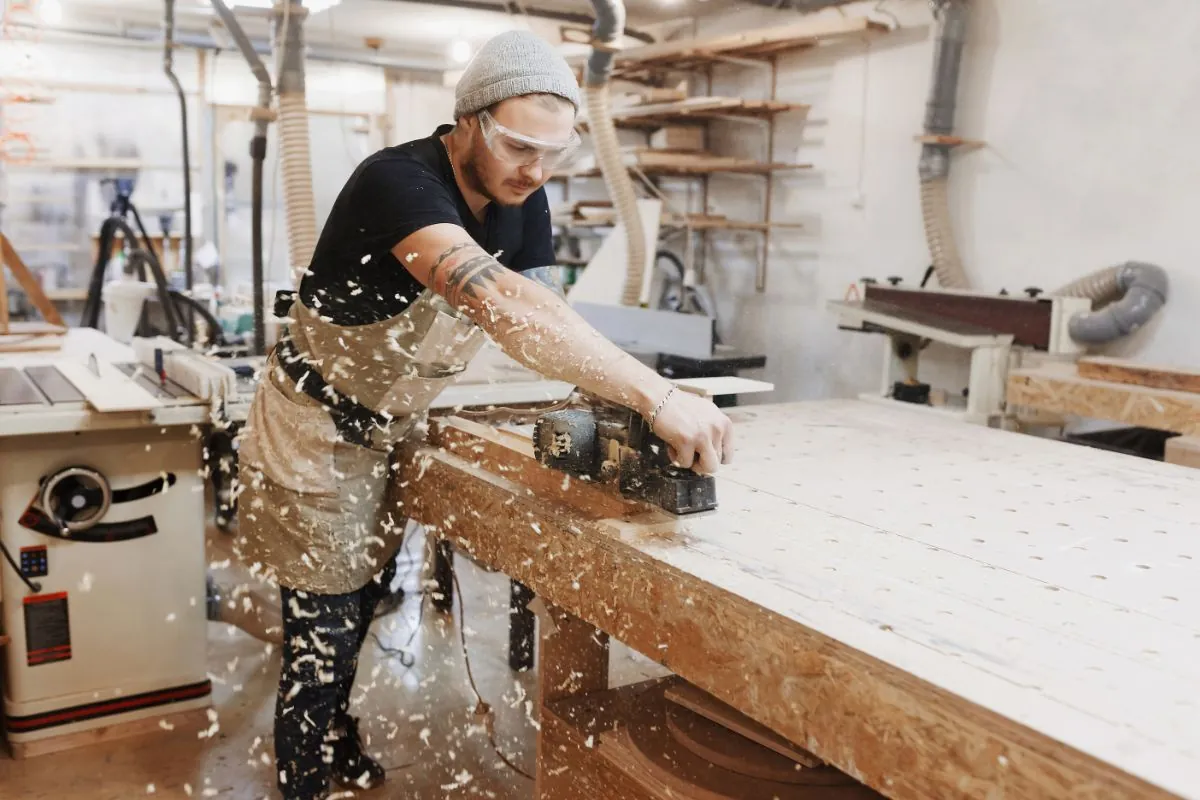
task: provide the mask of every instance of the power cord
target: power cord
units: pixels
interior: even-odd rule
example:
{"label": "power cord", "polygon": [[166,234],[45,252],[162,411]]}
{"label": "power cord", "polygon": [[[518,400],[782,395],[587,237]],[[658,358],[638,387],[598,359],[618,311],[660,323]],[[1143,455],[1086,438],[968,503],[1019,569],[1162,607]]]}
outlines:
{"label": "power cord", "polygon": [[462,592],[459,583],[456,570],[452,570],[451,574],[459,607],[459,629],[461,643],[469,684],[477,700],[475,715],[483,718],[485,730],[490,744],[503,763],[515,772],[528,780],[533,781],[534,777],[512,762],[501,750],[495,739],[494,727],[495,723],[495,714],[491,706],[484,701],[478,689],[472,672],[466,639],[465,614],[462,597]]}

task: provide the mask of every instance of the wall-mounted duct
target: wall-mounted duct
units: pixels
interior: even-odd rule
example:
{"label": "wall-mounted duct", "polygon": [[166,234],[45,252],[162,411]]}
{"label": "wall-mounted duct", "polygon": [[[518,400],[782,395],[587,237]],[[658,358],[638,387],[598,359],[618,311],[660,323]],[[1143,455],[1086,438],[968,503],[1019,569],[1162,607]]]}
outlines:
{"label": "wall-mounted duct", "polygon": [[308,113],[306,106],[303,25],[307,12],[298,0],[287,0],[276,13],[278,119],[280,142],[280,160],[284,192],[290,263],[293,279],[293,286],[297,286],[309,266],[318,236],[312,178]]}
{"label": "wall-mounted duct", "polygon": [[[921,207],[927,242],[938,282],[944,288],[965,288],[969,285],[954,238],[949,211],[948,186],[951,147],[944,144],[924,143],[919,164]],[[935,5],[935,12],[939,21],[932,80],[925,116],[924,131],[926,135],[950,136],[953,132],[959,71],[966,34],[968,12],[966,0],[939,0]]]}
{"label": "wall-mounted duct", "polygon": [[596,18],[593,30],[593,50],[587,63],[585,79],[589,126],[592,133],[597,160],[606,184],[612,196],[618,219],[624,226],[627,239],[627,269],[621,304],[633,306],[640,304],[646,258],[645,236],[632,181],[622,159],[619,142],[609,107],[609,82],[615,50],[624,26],[625,10],[621,0],[593,0]]}
{"label": "wall-mounted duct", "polygon": [[1157,265],[1131,261],[1124,264],[1103,269],[1083,277],[1051,293],[1056,296],[1085,297],[1093,300],[1094,310],[1089,313],[1076,314],[1068,323],[1069,334],[1076,342],[1092,345],[1108,343],[1131,333],[1143,326],[1166,303],[1170,283],[1166,271]]}

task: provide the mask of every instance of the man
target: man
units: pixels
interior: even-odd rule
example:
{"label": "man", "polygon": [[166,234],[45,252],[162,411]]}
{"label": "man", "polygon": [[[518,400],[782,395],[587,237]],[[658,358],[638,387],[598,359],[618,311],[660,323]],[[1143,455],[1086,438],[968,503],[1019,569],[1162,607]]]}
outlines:
{"label": "man", "polygon": [[349,706],[359,652],[379,598],[387,594],[404,528],[403,496],[390,495],[396,447],[415,432],[430,403],[490,336],[511,357],[542,374],[638,411],[669,446],[677,464],[711,473],[732,456],[731,421],[707,399],[674,390],[671,383],[603,338],[568,306],[560,294],[528,277],[555,263],[544,182],[579,142],[574,129],[580,90],[568,65],[546,43],[529,33],[513,31],[488,41],[466,69],[456,89],[455,125],[439,127],[432,136],[380,151],[364,161],[350,177],[333,207],[290,312],[289,332],[269,359],[240,442],[239,557],[280,583],[285,639],[274,732],[279,787],[286,798],[324,797],[330,776],[344,786],[376,787],[384,778],[382,767],[364,753]]}

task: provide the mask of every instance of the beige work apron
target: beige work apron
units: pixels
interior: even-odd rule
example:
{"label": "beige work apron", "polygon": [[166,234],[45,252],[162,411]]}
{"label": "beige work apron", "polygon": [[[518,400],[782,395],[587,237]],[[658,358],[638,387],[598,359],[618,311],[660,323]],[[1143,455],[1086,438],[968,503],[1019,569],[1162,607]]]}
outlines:
{"label": "beige work apron", "polygon": [[364,326],[338,326],[297,300],[292,307],[290,333],[296,350],[309,356],[307,361],[334,390],[391,420],[387,430],[373,429],[368,447],[340,439],[332,411],[301,391],[278,365],[278,352],[271,353],[239,441],[239,485],[236,551],[249,568],[288,587],[322,594],[350,592],[364,586],[401,545],[406,519],[402,499],[395,490],[391,468],[397,445],[416,430],[436,396],[462,371],[484,343],[486,334],[428,289],[400,315]]}

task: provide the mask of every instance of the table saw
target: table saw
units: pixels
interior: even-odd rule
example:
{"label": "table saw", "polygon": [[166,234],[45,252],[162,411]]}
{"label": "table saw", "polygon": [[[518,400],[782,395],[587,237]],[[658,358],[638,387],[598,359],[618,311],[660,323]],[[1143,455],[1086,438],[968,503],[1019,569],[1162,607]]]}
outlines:
{"label": "table saw", "polygon": [[[634,741],[656,726],[635,725],[640,708],[668,693],[699,692],[877,793],[890,798],[1200,798],[1200,517],[1195,513],[1200,480],[1195,470],[959,422],[896,405],[847,400],[750,406],[732,409],[738,453],[717,475],[717,511],[679,520],[537,463],[527,434],[445,418],[434,424],[430,441],[407,456],[397,481],[408,481],[407,512],[474,559],[519,581],[538,597],[540,712],[536,798],[739,798],[725,774],[723,789],[684,781]],[[661,664],[681,684],[611,688],[608,684],[607,645],[613,638]]]}
{"label": "table saw", "polygon": [[15,755],[25,757],[79,745],[114,727],[130,732],[162,718],[208,707],[211,688],[206,669],[207,627],[203,440],[197,427],[212,423],[213,402],[144,367],[131,350],[90,329],[76,329],[59,350],[7,355],[0,361],[0,540],[7,563],[0,564],[4,632],[12,639],[4,649],[4,730]]}

